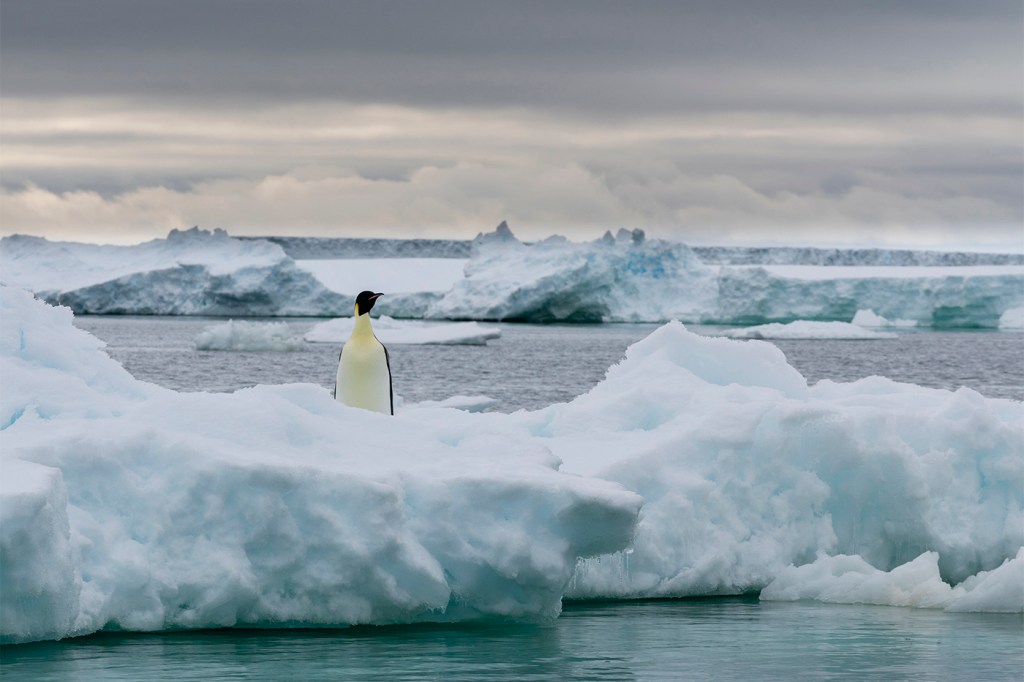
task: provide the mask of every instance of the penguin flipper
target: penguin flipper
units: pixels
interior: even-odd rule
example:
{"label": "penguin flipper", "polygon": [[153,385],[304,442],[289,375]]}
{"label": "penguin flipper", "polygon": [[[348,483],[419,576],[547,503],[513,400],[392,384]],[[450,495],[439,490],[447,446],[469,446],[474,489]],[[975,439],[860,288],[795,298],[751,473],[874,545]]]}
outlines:
{"label": "penguin flipper", "polygon": [[[336,379],[333,391],[332,390],[332,395],[335,400],[337,400],[337,391],[338,387],[337,378],[337,371],[336,374]],[[341,357],[343,353],[344,349],[344,344],[339,352],[338,361],[339,367],[340,365]]]}
{"label": "penguin flipper", "polygon": [[[386,346],[382,344],[381,345],[384,349],[389,382],[389,391],[390,413],[393,417],[394,414],[393,385],[390,364],[389,353]],[[340,355],[339,360],[340,362]]]}

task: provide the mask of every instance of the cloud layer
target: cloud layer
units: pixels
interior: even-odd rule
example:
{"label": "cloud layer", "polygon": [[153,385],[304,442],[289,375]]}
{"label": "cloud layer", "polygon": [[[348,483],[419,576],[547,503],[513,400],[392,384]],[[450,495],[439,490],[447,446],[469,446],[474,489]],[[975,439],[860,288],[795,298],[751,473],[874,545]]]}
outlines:
{"label": "cloud layer", "polygon": [[187,225],[222,226],[236,233],[363,234],[469,236],[506,218],[528,238],[557,231],[585,239],[621,225],[700,242],[881,243],[936,246],[1023,247],[1020,227],[1024,222],[1024,31],[1020,3],[709,3],[429,3],[95,2],[14,2],[2,5],[1,229],[96,241],[136,241]]}

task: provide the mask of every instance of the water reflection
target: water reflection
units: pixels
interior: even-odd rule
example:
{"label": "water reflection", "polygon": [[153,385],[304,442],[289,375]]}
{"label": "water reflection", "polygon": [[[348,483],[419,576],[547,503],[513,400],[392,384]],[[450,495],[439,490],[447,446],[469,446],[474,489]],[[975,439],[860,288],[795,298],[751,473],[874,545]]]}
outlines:
{"label": "water reflection", "polygon": [[750,598],[569,604],[554,625],[477,624],[364,627],[341,630],[232,630],[144,635],[108,633],[65,642],[3,647],[2,670],[4,680],[241,680],[385,679],[390,680],[641,680],[924,679],[947,680],[1020,679],[1024,672],[1024,621],[1020,614],[949,614],[934,610],[804,603],[762,603]]}

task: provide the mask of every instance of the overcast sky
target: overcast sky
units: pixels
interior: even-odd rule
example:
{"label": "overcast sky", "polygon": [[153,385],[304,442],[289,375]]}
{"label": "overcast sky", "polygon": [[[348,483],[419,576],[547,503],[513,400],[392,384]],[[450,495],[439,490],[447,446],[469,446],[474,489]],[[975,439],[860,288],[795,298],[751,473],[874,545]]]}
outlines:
{"label": "overcast sky", "polygon": [[3,0],[0,11],[0,225],[4,234],[20,232],[60,239],[128,243],[161,236],[174,227],[222,227],[234,234],[469,237],[506,219],[520,237],[538,238],[557,233],[584,240],[623,226],[693,243],[878,245],[1024,250],[1024,6],[1019,0],[921,1],[785,0],[638,2],[411,2]]}

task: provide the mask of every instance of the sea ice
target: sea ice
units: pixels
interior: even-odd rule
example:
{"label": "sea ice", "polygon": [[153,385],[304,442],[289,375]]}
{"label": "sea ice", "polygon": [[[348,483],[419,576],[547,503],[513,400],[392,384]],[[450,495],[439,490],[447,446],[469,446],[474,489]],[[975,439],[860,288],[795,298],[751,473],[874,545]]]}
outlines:
{"label": "sea ice", "polygon": [[196,350],[235,351],[294,351],[301,350],[305,344],[301,336],[295,334],[286,322],[273,322],[267,323],[229,320],[228,322],[210,326],[198,334],[195,340]]}
{"label": "sea ice", "polygon": [[411,410],[430,417],[416,422],[341,406],[325,388],[311,385],[259,386],[229,394],[179,393],[136,381],[101,351],[97,340],[72,326],[70,310],[45,306],[24,292],[1,287],[0,296],[3,390],[0,402],[3,444],[0,539],[1,642],[60,638],[110,628],[141,631],[243,625],[305,626],[503,618],[554,618],[578,557],[623,549],[631,539],[641,500],[616,484],[559,472],[557,460],[539,443],[510,438],[505,429],[459,424],[460,410]]}
{"label": "sea ice", "polygon": [[[501,334],[500,329],[481,325],[475,322],[427,322],[399,320],[383,315],[373,320],[374,333],[383,344],[436,344],[459,345],[484,345],[490,340],[499,338]],[[351,334],[354,324],[354,317],[343,317],[319,323],[305,334],[305,341],[317,343],[344,343]]]}
{"label": "sea ice", "polygon": [[554,618],[563,596],[610,598],[734,594],[815,582],[823,566],[871,566],[899,586],[956,584],[948,609],[1017,610],[1024,527],[1024,403],[985,398],[973,391],[929,389],[873,377],[850,383],[819,382],[811,387],[771,343],[699,336],[672,322],[632,346],[596,388],[570,402],[531,412],[477,414],[440,407],[401,410],[394,418],[345,407],[315,385],[256,386],[230,394],[178,393],[136,380],[102,351],[102,343],[72,325],[70,310],[46,306],[23,292],[0,286],[0,413],[3,483],[0,487],[0,639],[10,642],[64,637],[109,628],[144,630],[233,626],[305,626],[498,618]]}
{"label": "sea ice", "polygon": [[787,324],[775,323],[721,331],[719,335],[740,339],[827,339],[868,340],[896,338],[896,334],[869,330],[852,323],[798,320]]}

